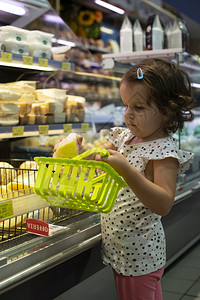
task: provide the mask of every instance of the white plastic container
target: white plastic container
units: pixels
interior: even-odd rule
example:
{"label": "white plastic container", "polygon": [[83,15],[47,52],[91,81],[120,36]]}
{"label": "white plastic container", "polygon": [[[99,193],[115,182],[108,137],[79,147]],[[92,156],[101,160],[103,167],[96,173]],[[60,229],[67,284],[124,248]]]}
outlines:
{"label": "white plastic container", "polygon": [[133,50],[136,51],[143,51],[143,33],[142,28],[138,19],[137,19],[134,24],[133,29],[133,43],[134,45]]}
{"label": "white plastic container", "polygon": [[153,42],[152,49],[155,50],[159,50],[163,49],[164,43],[164,34],[161,23],[160,22],[159,16],[157,15],[156,14],[153,24],[152,32],[153,38]]}
{"label": "white plastic container", "polygon": [[28,34],[28,39],[29,43],[34,44],[38,44],[43,47],[43,46],[50,47],[51,49],[52,41],[52,37],[55,35],[41,31],[35,30],[30,30]]}
{"label": "white plastic container", "polygon": [[29,51],[30,55],[34,57],[37,57],[47,59],[51,59],[51,48],[44,46],[39,45],[41,44],[30,44]]}
{"label": "white plastic container", "polygon": [[121,53],[128,52],[132,52],[133,50],[133,36],[132,25],[128,17],[126,15],[122,24],[122,26],[120,30],[120,51]]}
{"label": "white plastic container", "polygon": [[28,43],[24,42],[19,42],[11,40],[9,41],[3,41],[5,42],[1,43],[1,47],[4,46],[4,51],[9,52],[16,54],[25,55],[29,55],[29,47]]}
{"label": "white plastic container", "polygon": [[6,41],[26,42],[27,42],[27,36],[29,32],[29,31],[24,29],[13,26],[3,26],[1,27],[0,28],[0,39],[1,43],[4,43]]}

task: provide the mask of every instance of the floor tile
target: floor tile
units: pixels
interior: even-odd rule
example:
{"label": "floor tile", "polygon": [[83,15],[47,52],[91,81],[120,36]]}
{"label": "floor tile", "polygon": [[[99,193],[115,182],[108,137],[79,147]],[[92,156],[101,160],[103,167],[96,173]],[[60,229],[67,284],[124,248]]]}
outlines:
{"label": "floor tile", "polygon": [[180,266],[183,266],[196,268],[200,270],[200,256],[193,256],[190,254],[188,255],[182,259],[176,264],[176,268]]}
{"label": "floor tile", "polygon": [[[182,296],[184,297],[180,299],[183,300],[200,300],[200,298],[199,297],[191,296]],[[170,298],[169,297],[169,299],[170,299]],[[164,298],[164,300],[165,300],[165,299]]]}
{"label": "floor tile", "polygon": [[163,300],[180,300],[182,296],[182,294],[180,294],[169,292],[163,291]]}
{"label": "floor tile", "polygon": [[166,277],[174,278],[185,279],[195,281],[200,277],[200,270],[197,268],[195,268],[183,266],[178,265],[180,266],[176,266],[168,271],[163,275]]}
{"label": "floor tile", "polygon": [[199,245],[192,250],[191,251],[190,253],[191,255],[200,257],[200,245]]}
{"label": "floor tile", "polygon": [[195,296],[200,298],[200,283],[199,281],[195,283],[191,286],[191,287],[187,292],[186,294],[191,296]]}
{"label": "floor tile", "polygon": [[173,292],[183,294],[193,285],[193,281],[189,281],[189,280],[175,278],[163,277],[161,281],[162,289],[164,291]]}

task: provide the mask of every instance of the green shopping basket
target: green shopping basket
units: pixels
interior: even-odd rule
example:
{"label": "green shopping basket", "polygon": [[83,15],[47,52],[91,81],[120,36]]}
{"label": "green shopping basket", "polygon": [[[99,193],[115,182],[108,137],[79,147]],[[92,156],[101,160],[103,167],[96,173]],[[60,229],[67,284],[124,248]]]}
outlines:
{"label": "green shopping basket", "polygon": [[103,156],[108,156],[109,152],[105,149],[93,148],[79,155],[72,159],[67,159],[47,157],[36,157],[34,158],[39,167],[37,176],[34,187],[34,192],[43,198],[53,206],[81,210],[105,213],[111,212],[118,193],[121,188],[126,186],[125,182],[113,168],[105,162],[90,160],[81,160],[93,153],[99,153]]}

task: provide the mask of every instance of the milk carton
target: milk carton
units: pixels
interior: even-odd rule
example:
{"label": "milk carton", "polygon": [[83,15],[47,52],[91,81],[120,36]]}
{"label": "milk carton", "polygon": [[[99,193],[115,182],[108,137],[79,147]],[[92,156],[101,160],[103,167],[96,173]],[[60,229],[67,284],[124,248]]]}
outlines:
{"label": "milk carton", "polygon": [[175,19],[172,27],[171,40],[171,48],[183,48],[186,50],[187,50],[189,42],[189,35],[186,27],[184,23],[184,22],[179,19]]}
{"label": "milk carton", "polygon": [[122,26],[120,30],[120,52],[132,52],[133,50],[133,40],[132,25],[128,17],[126,15],[122,24]]}
{"label": "milk carton", "polygon": [[143,51],[143,33],[142,28],[138,19],[136,19],[136,20],[133,27],[133,50],[136,51]]}
{"label": "milk carton", "polygon": [[162,26],[158,15],[155,15],[148,18],[146,29],[146,50],[158,50],[163,49],[164,39],[164,34]]}
{"label": "milk carton", "polygon": [[165,28],[164,33],[164,48],[168,49],[171,48],[171,44],[172,28],[172,24],[170,21]]}

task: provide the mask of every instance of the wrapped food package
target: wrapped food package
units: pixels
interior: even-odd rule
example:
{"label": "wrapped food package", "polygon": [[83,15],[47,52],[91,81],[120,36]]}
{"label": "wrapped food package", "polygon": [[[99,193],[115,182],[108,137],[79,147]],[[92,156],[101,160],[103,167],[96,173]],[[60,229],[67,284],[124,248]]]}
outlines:
{"label": "wrapped food package", "polygon": [[18,124],[19,122],[19,114],[0,114],[0,125],[5,126],[10,126],[8,125],[14,126]]}
{"label": "wrapped food package", "polygon": [[70,133],[68,136],[58,143],[57,149],[53,156],[56,158],[73,158],[73,157],[77,156],[78,152],[77,150],[78,148],[77,134],[73,133]]}
{"label": "wrapped food package", "polygon": [[18,114],[20,110],[20,106],[18,102],[2,101],[0,101],[0,112],[1,116],[3,114]]}
{"label": "wrapped food package", "polygon": [[67,100],[65,106],[65,111],[67,119],[67,122],[83,122],[85,117],[85,108],[84,110],[85,99],[84,97],[68,95],[67,98]]}
{"label": "wrapped food package", "polygon": [[7,184],[16,177],[17,173],[13,166],[10,164],[6,162],[0,162],[0,185],[5,185]]}
{"label": "wrapped food package", "polygon": [[19,167],[18,172],[17,170],[17,175],[26,174],[24,173],[29,173],[31,169],[32,170],[38,170],[39,168],[36,162],[37,161],[26,160],[28,161],[23,162]]}

